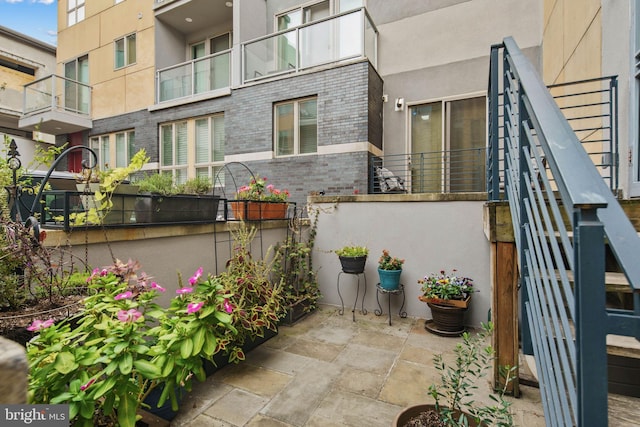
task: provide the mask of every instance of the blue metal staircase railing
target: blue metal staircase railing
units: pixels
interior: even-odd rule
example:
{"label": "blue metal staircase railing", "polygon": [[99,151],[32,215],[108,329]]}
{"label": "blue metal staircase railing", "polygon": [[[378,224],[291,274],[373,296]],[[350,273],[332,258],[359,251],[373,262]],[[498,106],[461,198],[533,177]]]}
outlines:
{"label": "blue metal staircase railing", "polygon": [[[547,426],[604,426],[608,424],[607,403],[607,361],[606,334],[640,337],[640,264],[636,261],[640,250],[640,238],[601,175],[532,65],[524,56],[512,38],[505,38],[502,44],[491,47],[489,90],[489,136],[487,186],[489,201],[509,200],[518,254],[523,306],[522,343],[524,352],[535,356]],[[633,292],[635,310],[607,310],[605,306],[605,245],[610,247]]]}

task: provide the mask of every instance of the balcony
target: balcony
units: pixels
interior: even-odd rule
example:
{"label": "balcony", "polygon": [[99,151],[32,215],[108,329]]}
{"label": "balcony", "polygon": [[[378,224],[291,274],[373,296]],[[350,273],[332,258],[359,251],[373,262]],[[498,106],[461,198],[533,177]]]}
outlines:
{"label": "balcony", "polygon": [[159,103],[184,98],[195,97],[201,94],[217,92],[229,92],[231,71],[230,67],[231,49],[221,52],[168,67],[157,71],[156,77],[157,99]]}
{"label": "balcony", "polygon": [[89,85],[56,75],[51,75],[28,84],[24,86],[23,114],[19,121],[19,127],[24,130],[32,131],[36,130],[53,135],[68,134],[92,128],[92,122],[90,114],[91,96],[91,89]]}
{"label": "balcony", "polygon": [[334,64],[343,61],[362,58],[368,58],[375,68],[377,65],[377,30],[366,10],[362,8],[268,35],[242,44],[242,81],[245,83],[271,77],[298,72],[322,65]]}

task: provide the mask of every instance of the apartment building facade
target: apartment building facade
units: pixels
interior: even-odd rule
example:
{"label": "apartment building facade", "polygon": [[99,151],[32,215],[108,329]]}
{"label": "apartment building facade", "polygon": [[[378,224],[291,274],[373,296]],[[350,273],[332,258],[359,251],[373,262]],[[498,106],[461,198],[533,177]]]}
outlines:
{"label": "apartment building facade", "polygon": [[19,122],[23,109],[23,85],[56,72],[56,48],[52,46],[10,29],[0,26],[0,134],[19,144],[21,158],[25,167],[32,163],[37,147],[45,148],[51,144],[55,143],[55,137],[41,132],[26,131],[19,128]]}
{"label": "apartment building facade", "polygon": [[[294,200],[303,203],[310,192],[321,191],[328,195],[365,194],[372,188],[371,160],[394,154],[402,157],[413,192],[445,191],[446,164],[438,168],[435,187],[420,187],[412,168],[418,168],[418,153],[472,150],[482,155],[467,163],[479,179],[468,180],[459,191],[484,191],[484,148],[486,144],[486,95],[489,46],[511,34],[535,64],[541,65],[543,5],[537,0],[445,0],[440,2],[365,0],[328,0],[316,1],[282,0],[95,0],[59,0],[58,5],[58,36],[57,73],[63,106],[55,117],[41,108],[26,109],[20,123],[27,129],[38,122],[61,140],[90,146],[97,151],[101,167],[123,165],[139,148],[145,148],[152,159],[147,168],[173,174],[177,182],[196,176],[218,177],[218,183],[233,192],[228,173],[218,173],[226,163],[240,162],[278,187],[290,189]],[[70,171],[80,168],[80,158],[71,158],[67,167]],[[240,171],[239,184],[246,182]]]}

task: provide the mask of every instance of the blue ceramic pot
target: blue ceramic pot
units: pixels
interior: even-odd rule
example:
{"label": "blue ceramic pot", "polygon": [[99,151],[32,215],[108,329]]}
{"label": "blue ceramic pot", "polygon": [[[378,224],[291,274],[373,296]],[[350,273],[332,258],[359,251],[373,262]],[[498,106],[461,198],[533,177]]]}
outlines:
{"label": "blue ceramic pot", "polygon": [[403,270],[385,270],[378,268],[378,270],[380,281],[380,285],[383,289],[387,290],[392,291],[399,289],[400,280],[400,276]]}

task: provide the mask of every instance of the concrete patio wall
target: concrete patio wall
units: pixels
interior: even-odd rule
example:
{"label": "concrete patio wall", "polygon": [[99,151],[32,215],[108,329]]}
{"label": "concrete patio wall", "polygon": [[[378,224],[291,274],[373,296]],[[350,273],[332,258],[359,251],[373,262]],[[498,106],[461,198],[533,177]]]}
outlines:
{"label": "concrete patio wall", "polygon": [[[373,316],[373,309],[378,308],[376,300],[376,286],[378,282],[377,261],[383,249],[388,249],[392,255],[405,259],[401,280],[405,287],[406,299],[405,309],[408,315],[427,319],[432,317],[426,303],[419,301],[420,286],[416,281],[428,274],[456,268],[460,274],[473,279],[479,292],[473,295],[471,306],[466,316],[466,324],[476,326],[487,321],[491,303],[490,258],[490,245],[483,231],[483,201],[449,200],[419,200],[410,196],[357,196],[342,198],[337,202],[313,202],[320,210],[316,242],[313,254],[314,268],[318,269],[318,276],[324,304],[341,305],[337,289],[337,278],[341,269],[338,257],[331,251],[348,244],[366,245],[370,251],[365,270],[367,289],[364,306]],[[345,305],[345,315],[349,315],[354,303],[356,288],[355,275],[341,274],[340,289]],[[392,296],[391,311],[397,316],[402,300],[402,296]],[[386,295],[379,295],[385,317],[388,312]],[[360,316],[361,299],[358,300],[356,319]],[[363,293],[362,280],[359,299]]]}

